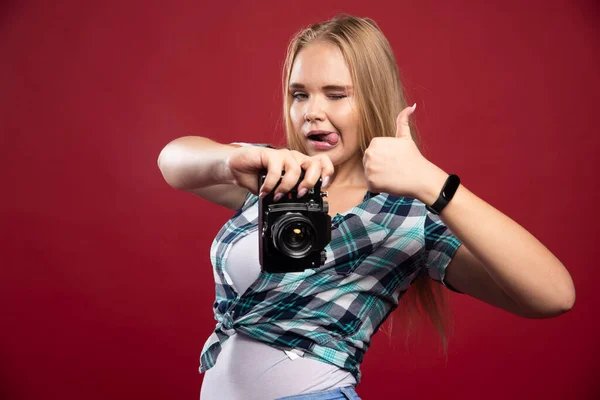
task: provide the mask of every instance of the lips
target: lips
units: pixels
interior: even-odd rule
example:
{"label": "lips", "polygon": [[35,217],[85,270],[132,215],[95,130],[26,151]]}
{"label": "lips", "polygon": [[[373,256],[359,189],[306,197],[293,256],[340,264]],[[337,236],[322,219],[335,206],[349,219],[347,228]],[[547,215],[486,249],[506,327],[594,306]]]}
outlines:
{"label": "lips", "polygon": [[310,143],[317,147],[322,148],[322,147],[329,148],[334,146],[338,144],[340,138],[338,133],[329,131],[318,131],[314,130],[316,131],[311,131],[307,134],[307,138]]}

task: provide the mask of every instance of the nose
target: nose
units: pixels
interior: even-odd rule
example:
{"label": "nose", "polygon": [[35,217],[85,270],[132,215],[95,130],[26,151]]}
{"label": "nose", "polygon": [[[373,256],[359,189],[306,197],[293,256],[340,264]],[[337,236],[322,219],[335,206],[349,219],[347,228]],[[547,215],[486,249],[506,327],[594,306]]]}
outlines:
{"label": "nose", "polygon": [[305,121],[310,122],[319,121],[323,121],[325,118],[325,113],[323,105],[316,95],[315,97],[309,98],[306,104]]}

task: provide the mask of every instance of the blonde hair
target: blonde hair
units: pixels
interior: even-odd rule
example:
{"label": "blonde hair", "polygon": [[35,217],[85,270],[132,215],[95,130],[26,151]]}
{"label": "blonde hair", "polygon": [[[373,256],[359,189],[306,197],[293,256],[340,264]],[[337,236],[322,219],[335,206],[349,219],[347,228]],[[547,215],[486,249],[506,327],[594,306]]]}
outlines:
{"label": "blonde hair", "polygon": [[[336,46],[341,52],[347,64],[351,74],[359,116],[358,131],[362,154],[366,150],[373,138],[379,136],[395,137],[396,131],[396,118],[400,111],[407,106],[396,61],[390,45],[380,29],[373,20],[346,15],[339,15],[333,19],[312,25],[298,32],[289,43],[283,69],[282,85],[283,93],[284,122],[288,148],[306,153],[303,143],[294,128],[290,115],[290,109],[293,99],[289,89],[290,77],[295,58],[302,49],[315,42],[328,43]],[[403,297],[401,303],[405,312],[402,319],[408,334],[416,319],[422,314],[426,314],[437,331],[446,352],[447,338],[445,317],[448,313],[445,299],[441,291],[442,286],[428,278],[420,277],[412,284],[410,289]],[[409,122],[413,138],[419,147],[416,128],[412,122]]]}

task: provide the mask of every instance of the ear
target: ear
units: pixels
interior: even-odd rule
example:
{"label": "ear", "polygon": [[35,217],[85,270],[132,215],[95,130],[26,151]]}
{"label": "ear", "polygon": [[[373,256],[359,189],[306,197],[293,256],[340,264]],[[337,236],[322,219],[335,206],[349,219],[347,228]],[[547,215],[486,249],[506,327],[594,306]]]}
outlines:
{"label": "ear", "polygon": [[408,107],[402,110],[399,114],[396,121],[397,127],[396,138],[407,138],[411,139],[412,138],[409,125],[409,116],[415,111],[416,107],[416,102],[412,107]]}

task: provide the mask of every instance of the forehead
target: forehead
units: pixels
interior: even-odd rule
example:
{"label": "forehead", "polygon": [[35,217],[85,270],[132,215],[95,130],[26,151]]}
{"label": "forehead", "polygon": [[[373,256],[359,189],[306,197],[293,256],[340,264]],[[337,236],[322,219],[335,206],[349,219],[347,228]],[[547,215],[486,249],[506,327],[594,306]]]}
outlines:
{"label": "forehead", "polygon": [[300,51],[295,58],[290,77],[290,83],[297,83],[309,86],[322,86],[329,85],[352,86],[352,80],[350,71],[340,50],[334,45],[328,43],[318,42],[309,45]]}

